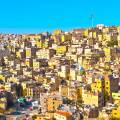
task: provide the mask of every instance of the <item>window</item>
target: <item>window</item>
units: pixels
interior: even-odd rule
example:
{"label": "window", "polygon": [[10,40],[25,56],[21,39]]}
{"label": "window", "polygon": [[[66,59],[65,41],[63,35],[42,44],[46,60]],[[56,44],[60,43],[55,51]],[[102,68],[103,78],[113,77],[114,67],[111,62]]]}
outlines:
{"label": "window", "polygon": [[108,84],[108,82],[105,83]]}
{"label": "window", "polygon": [[108,89],[108,87],[105,88]]}

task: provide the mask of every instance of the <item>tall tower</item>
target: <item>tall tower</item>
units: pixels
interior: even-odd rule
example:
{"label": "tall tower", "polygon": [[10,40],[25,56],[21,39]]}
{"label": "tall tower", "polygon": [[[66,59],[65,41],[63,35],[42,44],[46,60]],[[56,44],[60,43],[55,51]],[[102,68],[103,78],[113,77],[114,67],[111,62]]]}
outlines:
{"label": "tall tower", "polygon": [[91,26],[93,29],[94,23],[94,14],[91,14],[90,18],[91,22]]}

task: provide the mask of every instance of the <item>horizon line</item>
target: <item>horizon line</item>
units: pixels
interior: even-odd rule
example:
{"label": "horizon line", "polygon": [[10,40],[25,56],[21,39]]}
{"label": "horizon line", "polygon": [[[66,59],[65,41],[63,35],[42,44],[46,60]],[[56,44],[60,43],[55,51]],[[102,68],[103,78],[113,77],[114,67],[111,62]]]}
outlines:
{"label": "horizon line", "polygon": [[[75,29],[91,29],[92,27],[90,26],[86,27],[81,27],[77,26],[79,27],[74,27],[64,28],[60,27],[62,28],[0,28],[0,34],[38,34],[46,32],[52,33],[56,30],[61,30],[65,32],[69,32]],[[119,25],[107,25],[107,26],[104,24],[102,24],[103,25],[106,27],[119,27]],[[94,29],[95,27],[96,29],[97,25],[102,25],[100,24],[98,24],[93,26]]]}

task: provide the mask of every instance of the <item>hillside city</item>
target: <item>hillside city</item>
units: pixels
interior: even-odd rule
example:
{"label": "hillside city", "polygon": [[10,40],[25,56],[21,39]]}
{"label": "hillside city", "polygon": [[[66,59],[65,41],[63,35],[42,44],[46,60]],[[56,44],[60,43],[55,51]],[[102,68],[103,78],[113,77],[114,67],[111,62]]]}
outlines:
{"label": "hillside city", "polygon": [[68,32],[65,32],[61,30],[56,30],[52,33],[47,32],[38,34],[0,34],[0,120],[120,120],[120,26],[114,26],[108,27],[102,24],[100,24],[95,27],[86,29],[74,29]]}

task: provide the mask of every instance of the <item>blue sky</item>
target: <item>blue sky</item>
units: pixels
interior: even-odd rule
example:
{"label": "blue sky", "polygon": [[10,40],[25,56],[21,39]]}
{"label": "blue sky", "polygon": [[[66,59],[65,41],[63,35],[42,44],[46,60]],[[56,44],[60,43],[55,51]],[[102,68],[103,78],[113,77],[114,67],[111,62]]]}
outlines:
{"label": "blue sky", "polygon": [[13,33],[37,33],[43,31],[51,31],[55,29],[58,29],[69,30],[73,28],[78,28],[89,27],[91,26],[90,15],[94,13],[95,18],[94,19],[94,25],[99,24],[103,24],[111,26],[112,25],[120,25],[120,12],[119,14],[120,9],[119,4],[120,6],[120,0],[70,0],[1,0],[0,3],[0,32]]}

